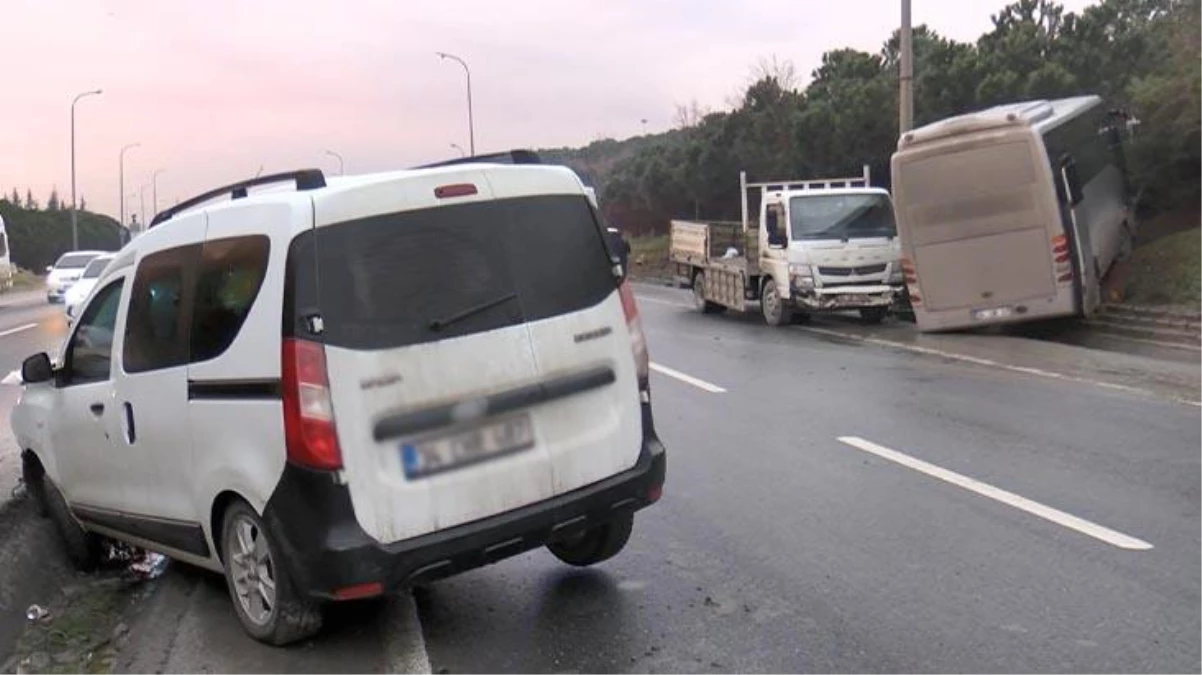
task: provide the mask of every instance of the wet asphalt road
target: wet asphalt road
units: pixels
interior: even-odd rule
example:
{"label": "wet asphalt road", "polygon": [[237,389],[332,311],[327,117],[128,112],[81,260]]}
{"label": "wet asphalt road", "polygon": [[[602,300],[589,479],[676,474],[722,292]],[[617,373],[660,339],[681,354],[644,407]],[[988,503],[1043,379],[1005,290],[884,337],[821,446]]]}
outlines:
{"label": "wet asphalt road", "polygon": [[[632,541],[620,556],[594,569],[575,571],[542,550],[430,586],[416,594],[431,666],[451,672],[974,671],[1198,671],[1200,662],[1199,419],[1198,408],[820,337],[794,329],[774,331],[748,320],[704,316],[672,305],[688,298],[668,289],[642,290],[640,306],[655,362],[728,390],[713,394],[669,377],[653,375],[655,418],[670,455],[664,500],[638,516]],[[1126,550],[846,445],[836,439],[851,435],[866,439],[1150,543],[1152,550]]]}
{"label": "wet asphalt road", "polygon": [[[727,390],[717,394],[657,373],[653,377],[657,426],[670,451],[664,500],[639,515],[631,543],[620,556],[596,568],[577,571],[539,550],[415,592],[429,659],[435,672],[992,671],[1198,671],[1200,667],[1199,408],[904,352],[791,329],[771,330],[750,319],[702,316],[678,306],[688,298],[676,290],[643,288],[640,306],[655,362]],[[154,667],[221,663],[248,671],[381,669],[379,622],[348,610],[327,636],[295,650],[266,653],[237,632],[220,582],[180,570],[172,573],[147,617],[150,624],[178,627],[161,636],[186,635],[193,646],[127,664]],[[1151,550],[1126,550],[842,443],[843,436],[857,436],[1150,543]],[[53,347],[63,330],[60,307],[10,296],[0,300],[0,331],[36,324],[0,338],[0,367],[7,373],[31,352]]]}

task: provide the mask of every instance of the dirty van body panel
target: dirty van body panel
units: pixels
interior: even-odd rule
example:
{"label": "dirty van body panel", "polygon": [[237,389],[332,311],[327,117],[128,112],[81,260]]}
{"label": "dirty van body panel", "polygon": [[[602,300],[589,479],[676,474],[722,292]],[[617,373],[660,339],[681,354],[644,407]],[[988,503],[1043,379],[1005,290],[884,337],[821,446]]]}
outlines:
{"label": "dirty van body panel", "polygon": [[[460,169],[360,189],[353,199],[379,202],[379,215],[339,221],[337,195],[314,200],[318,228],[297,238],[293,255],[312,264],[295,269],[296,321],[311,306],[321,314],[333,409],[346,480],[356,520],[369,537],[386,544],[451,528],[537,503],[633,467],[640,451],[638,386],[622,308],[602,235],[585,196],[566,173],[541,171],[535,179],[507,181],[507,171]],[[477,194],[445,200],[434,195],[442,184],[473,184]]]}

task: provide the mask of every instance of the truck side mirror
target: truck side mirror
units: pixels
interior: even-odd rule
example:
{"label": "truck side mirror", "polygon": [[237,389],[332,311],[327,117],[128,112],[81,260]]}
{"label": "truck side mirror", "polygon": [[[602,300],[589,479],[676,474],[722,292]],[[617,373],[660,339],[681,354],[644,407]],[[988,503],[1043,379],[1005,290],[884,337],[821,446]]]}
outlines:
{"label": "truck side mirror", "polygon": [[779,210],[770,205],[766,210],[765,224],[769,246],[783,247],[786,243],[780,227]]}

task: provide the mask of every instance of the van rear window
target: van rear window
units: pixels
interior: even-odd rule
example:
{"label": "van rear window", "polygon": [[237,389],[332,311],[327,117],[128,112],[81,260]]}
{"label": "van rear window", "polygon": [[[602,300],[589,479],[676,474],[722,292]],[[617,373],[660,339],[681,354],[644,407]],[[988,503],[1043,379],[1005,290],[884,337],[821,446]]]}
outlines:
{"label": "van rear window", "polygon": [[601,302],[616,289],[609,254],[590,205],[583,196],[550,195],[489,201],[396,213],[322,227],[297,237],[289,253],[289,310],[285,315],[285,334],[303,334],[307,315],[321,313],[325,343],[356,349],[381,349],[424,343],[502,328],[582,310]]}

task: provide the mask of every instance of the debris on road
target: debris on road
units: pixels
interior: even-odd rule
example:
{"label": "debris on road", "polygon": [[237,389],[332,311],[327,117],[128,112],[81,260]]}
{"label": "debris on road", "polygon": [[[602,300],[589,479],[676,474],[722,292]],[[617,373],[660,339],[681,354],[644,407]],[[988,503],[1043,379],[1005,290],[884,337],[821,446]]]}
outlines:
{"label": "debris on road", "polygon": [[31,622],[41,621],[49,616],[51,612],[37,604],[32,604],[27,610],[26,615],[27,619]]}
{"label": "debris on road", "polygon": [[170,560],[165,556],[161,554],[153,552],[144,552],[141,558],[129,565],[129,569],[134,575],[143,580],[152,580],[161,576],[167,569]]}

